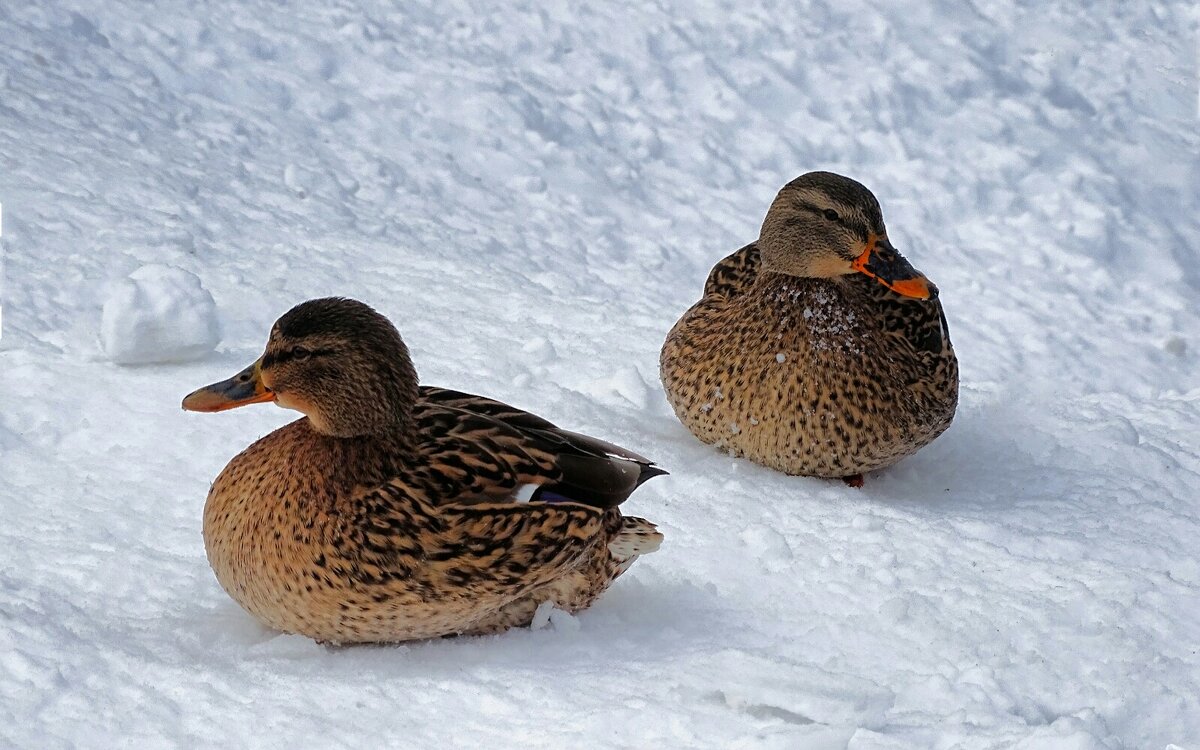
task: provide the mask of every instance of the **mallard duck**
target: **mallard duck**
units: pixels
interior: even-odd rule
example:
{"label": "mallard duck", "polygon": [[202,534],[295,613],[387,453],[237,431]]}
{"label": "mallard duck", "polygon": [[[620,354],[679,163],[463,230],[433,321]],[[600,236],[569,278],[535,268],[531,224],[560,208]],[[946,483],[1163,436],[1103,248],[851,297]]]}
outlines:
{"label": "mallard duck", "polygon": [[665,472],[643,457],[606,442],[560,429],[549,421],[491,399],[419,384],[407,348],[392,323],[367,305],[349,299],[331,298],[306,301],[283,315],[273,326],[263,356],[233,378],[196,390],[182,401],[185,409],[210,413],[262,401],[303,412],[304,416],[262,438],[233,458],[213,483],[204,510],[205,552],[222,587],[249,613],[272,628],[329,643],[394,642],[456,634],[486,634],[528,624],[544,603],[572,612],[588,607],[638,556],[656,550],[662,537],[650,521],[621,514],[617,507],[644,481]]}
{"label": "mallard duck", "polygon": [[768,210],[758,239],[718,262],[708,277],[702,298],[683,315],[667,336],[660,358],[661,377],[670,403],[681,422],[702,441],[788,474],[845,479],[852,486],[861,486],[863,473],[887,467],[930,443],[950,425],[958,400],[958,368],[936,287],[905,260],[889,242],[877,198],[859,182],[827,171],[804,174],[783,187]]}

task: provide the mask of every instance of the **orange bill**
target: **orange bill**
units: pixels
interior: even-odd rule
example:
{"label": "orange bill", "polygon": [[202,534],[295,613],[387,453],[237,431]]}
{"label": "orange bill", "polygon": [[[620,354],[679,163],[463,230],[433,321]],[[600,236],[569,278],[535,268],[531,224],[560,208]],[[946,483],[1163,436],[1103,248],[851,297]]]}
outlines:
{"label": "orange bill", "polygon": [[197,390],[185,397],[182,403],[182,409],[199,412],[218,412],[249,404],[273,401],[276,395],[263,384],[261,376],[261,359],[231,378],[223,381],[211,384]]}
{"label": "orange bill", "polygon": [[890,243],[887,239],[873,234],[869,236],[866,247],[860,256],[852,262],[851,266],[854,270],[869,276],[890,289],[904,296],[920,299],[929,299],[937,296],[937,288],[922,274],[915,269]]}

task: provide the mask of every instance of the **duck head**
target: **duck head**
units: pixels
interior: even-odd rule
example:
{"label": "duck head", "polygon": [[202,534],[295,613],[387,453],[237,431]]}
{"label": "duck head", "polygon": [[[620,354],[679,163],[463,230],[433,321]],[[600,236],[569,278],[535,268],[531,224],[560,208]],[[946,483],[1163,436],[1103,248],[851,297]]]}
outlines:
{"label": "duck head", "polygon": [[766,215],[758,243],[764,270],[807,278],[830,278],[856,273],[864,274],[903,296],[921,299],[937,297],[937,289],[926,277],[914,269],[889,242],[878,201],[865,186],[849,178],[829,172],[810,172],[795,179],[781,189]]}
{"label": "duck head", "polygon": [[417,376],[405,344],[391,322],[366,304],[346,298],[323,298],[301,303],[282,316],[272,327],[263,356],[232,378],[197,389],[183,400],[183,409],[202,412],[215,412],[254,403],[269,402],[305,413],[316,431],[329,436],[350,437],[383,433],[408,427],[418,392]]}

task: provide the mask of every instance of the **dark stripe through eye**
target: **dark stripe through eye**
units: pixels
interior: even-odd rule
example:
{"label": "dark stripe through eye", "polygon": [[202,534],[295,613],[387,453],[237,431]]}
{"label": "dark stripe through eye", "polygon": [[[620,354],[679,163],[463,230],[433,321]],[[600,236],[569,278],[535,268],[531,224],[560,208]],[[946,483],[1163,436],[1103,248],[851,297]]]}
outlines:
{"label": "dark stripe through eye", "polygon": [[799,201],[794,204],[798,208],[812,212],[821,215],[828,220],[839,223],[843,223],[842,218],[837,211],[828,208],[823,209],[812,203],[805,201]]}
{"label": "dark stripe through eye", "polygon": [[312,357],[331,355],[334,351],[330,349],[318,349],[312,350],[302,347],[296,347],[289,350],[265,355],[263,359],[263,366],[266,367],[283,363],[294,359],[301,360]]}

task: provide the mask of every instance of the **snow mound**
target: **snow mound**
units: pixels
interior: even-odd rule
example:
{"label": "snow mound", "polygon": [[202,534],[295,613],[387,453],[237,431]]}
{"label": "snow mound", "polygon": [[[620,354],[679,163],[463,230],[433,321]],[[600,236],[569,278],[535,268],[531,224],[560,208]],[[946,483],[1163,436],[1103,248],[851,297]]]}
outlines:
{"label": "snow mound", "polygon": [[195,274],[177,267],[151,263],[141,267],[114,286],[103,306],[100,335],[102,348],[107,358],[119,364],[142,364],[190,361],[211,353],[219,341],[219,327],[214,299]]}

